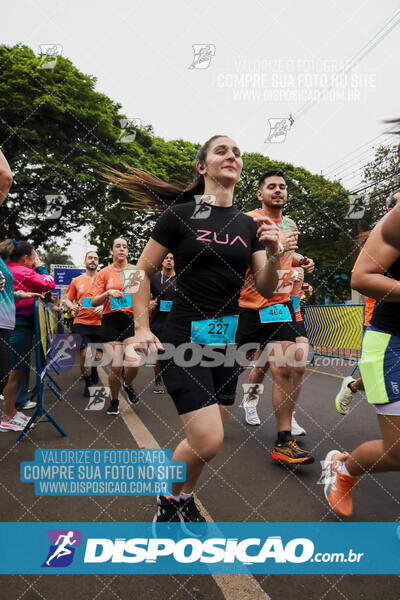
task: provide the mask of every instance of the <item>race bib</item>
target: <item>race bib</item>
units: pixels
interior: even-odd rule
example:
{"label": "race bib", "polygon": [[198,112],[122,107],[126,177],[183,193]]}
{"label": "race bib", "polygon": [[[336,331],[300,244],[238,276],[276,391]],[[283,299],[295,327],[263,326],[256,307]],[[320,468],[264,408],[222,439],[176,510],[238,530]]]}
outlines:
{"label": "race bib", "polygon": [[294,310],[294,312],[297,312],[299,307],[300,301],[300,297],[296,296],[292,296],[290,297]]}
{"label": "race bib", "polygon": [[206,345],[220,345],[235,344],[235,337],[238,324],[238,315],[231,315],[212,319],[196,321],[192,321],[191,326],[191,342]]}
{"label": "race bib", "polygon": [[112,311],[117,310],[123,309],[127,308],[132,307],[132,299],[131,294],[126,294],[121,298],[117,298],[111,297],[110,300],[110,307]]}
{"label": "race bib", "polygon": [[160,311],[165,312],[170,312],[173,304],[173,301],[161,300],[160,303]]}
{"label": "race bib", "polygon": [[94,310],[95,306],[94,308],[91,303],[91,298],[89,297],[85,297],[83,298],[82,299],[82,306],[83,308],[92,309]]}
{"label": "race bib", "polygon": [[288,306],[281,304],[276,304],[274,305],[265,307],[259,310],[260,319],[261,323],[291,322],[292,318]]}

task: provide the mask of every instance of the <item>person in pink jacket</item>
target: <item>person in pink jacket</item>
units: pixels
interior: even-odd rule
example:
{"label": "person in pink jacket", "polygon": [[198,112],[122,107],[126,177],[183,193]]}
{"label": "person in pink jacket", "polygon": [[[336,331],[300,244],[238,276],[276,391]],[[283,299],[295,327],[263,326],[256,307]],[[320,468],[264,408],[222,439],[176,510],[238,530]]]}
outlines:
{"label": "person in pink jacket", "polygon": [[[24,416],[20,413],[15,414],[15,405],[19,382],[26,369],[30,369],[30,358],[34,329],[34,297],[17,300],[15,305],[16,313],[15,328],[10,338],[11,352],[11,368],[7,385],[4,389],[4,406],[0,424],[0,431],[15,430],[21,430],[25,427]],[[13,276],[13,284],[14,290],[39,294],[43,294],[54,289],[55,283],[42,264],[32,244],[26,241],[7,240],[1,243],[2,255],[7,251],[9,258],[7,265]],[[33,408],[34,404],[32,403],[24,408]],[[28,390],[20,390],[21,393]]]}

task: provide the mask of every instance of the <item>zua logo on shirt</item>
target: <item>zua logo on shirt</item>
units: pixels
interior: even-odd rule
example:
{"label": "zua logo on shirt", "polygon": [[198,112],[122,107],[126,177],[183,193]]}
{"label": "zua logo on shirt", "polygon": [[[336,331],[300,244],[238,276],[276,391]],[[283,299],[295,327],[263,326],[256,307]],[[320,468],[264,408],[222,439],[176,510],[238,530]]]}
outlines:
{"label": "zua logo on shirt", "polygon": [[118,310],[126,308],[132,307],[132,299],[131,294],[125,294],[124,296],[120,298],[116,298],[112,297],[110,299],[110,306],[111,310]]}
{"label": "zua logo on shirt", "polygon": [[73,530],[53,529],[47,531],[50,542],[50,546],[47,557],[41,566],[57,568],[70,566],[74,558],[75,548],[80,546],[82,538],[82,534],[80,530],[72,529]]}

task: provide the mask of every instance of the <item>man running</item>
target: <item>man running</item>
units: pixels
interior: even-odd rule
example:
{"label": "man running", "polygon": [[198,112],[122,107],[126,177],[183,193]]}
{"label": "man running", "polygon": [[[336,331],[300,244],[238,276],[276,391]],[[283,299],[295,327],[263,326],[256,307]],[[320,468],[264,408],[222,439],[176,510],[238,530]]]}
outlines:
{"label": "man running", "polygon": [[[163,261],[161,271],[156,273],[151,279],[150,290],[152,298],[150,302],[150,308],[152,312],[150,320],[150,330],[160,339],[163,327],[171,310],[176,289],[176,278],[173,253],[169,252]],[[155,379],[153,393],[163,393],[164,389],[160,369],[160,365],[157,359],[154,367],[155,373]]]}
{"label": "man running", "polygon": [[[80,359],[80,366],[85,384],[83,397],[90,397],[89,387],[98,383],[99,379],[96,366],[90,366],[90,360],[87,354],[88,347],[92,344],[91,348],[94,352],[94,344],[101,345],[100,331],[103,307],[99,306],[95,308],[91,306],[91,299],[88,293],[89,289],[95,278],[99,262],[99,258],[96,251],[90,251],[86,253],[84,261],[86,272],[73,279],[70,284],[66,293],[65,303],[74,317],[72,332],[81,336]],[[99,352],[96,348],[96,360],[100,359]]]}
{"label": "man running", "polygon": [[[299,447],[296,441],[292,439],[292,416],[295,403],[299,394],[293,388],[293,367],[289,363],[287,357],[294,358],[296,350],[295,342],[298,336],[293,306],[290,297],[295,279],[293,266],[302,266],[294,257],[294,252],[297,247],[298,230],[294,221],[287,216],[283,216],[282,212],[287,200],[287,185],[283,171],[276,169],[264,173],[260,179],[257,195],[262,207],[249,212],[249,216],[269,216],[280,228],[283,251],[280,260],[279,282],[273,297],[267,300],[259,294],[255,288],[250,271],[246,274],[245,284],[242,290],[239,301],[240,309],[238,331],[236,340],[239,346],[251,342],[260,344],[260,349],[256,353],[256,364],[249,375],[249,384],[262,384],[269,363],[273,379],[272,401],[277,422],[277,438],[271,459],[294,464],[310,464],[315,461],[309,452]],[[246,415],[248,424],[260,424],[256,410],[254,415]],[[306,259],[307,272],[311,272],[314,265],[312,259]],[[273,355],[273,360],[265,359],[265,348],[268,355]]]}

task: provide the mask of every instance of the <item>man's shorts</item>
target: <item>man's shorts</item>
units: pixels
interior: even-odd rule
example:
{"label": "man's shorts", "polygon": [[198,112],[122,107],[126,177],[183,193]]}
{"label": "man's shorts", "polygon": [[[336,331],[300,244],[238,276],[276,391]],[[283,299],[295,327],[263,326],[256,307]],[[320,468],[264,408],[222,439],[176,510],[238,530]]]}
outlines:
{"label": "man's shorts", "polygon": [[240,308],[239,313],[239,317],[238,328],[236,336],[236,343],[240,346],[247,343],[253,343],[260,344],[261,349],[271,342],[278,342],[287,341],[294,342],[298,336],[296,324],[294,320],[294,313],[292,303],[284,303],[289,308],[292,319],[292,322],[281,322],[261,323],[258,309]]}
{"label": "man's shorts", "polygon": [[101,326],[97,325],[88,325],[77,323],[72,326],[72,333],[77,334],[81,336],[81,344],[80,348],[81,350],[85,348],[90,344],[101,343],[101,339],[100,334],[101,330]]}
{"label": "man's shorts", "polygon": [[134,336],[134,320],[132,314],[120,311],[116,311],[103,315],[101,329],[101,340],[103,343],[112,342],[122,342],[126,339]]}
{"label": "man's shorts", "polygon": [[304,322],[305,321],[301,320],[299,321],[295,321],[295,325],[297,332],[297,336],[295,337],[301,337],[308,338],[308,337]]}

